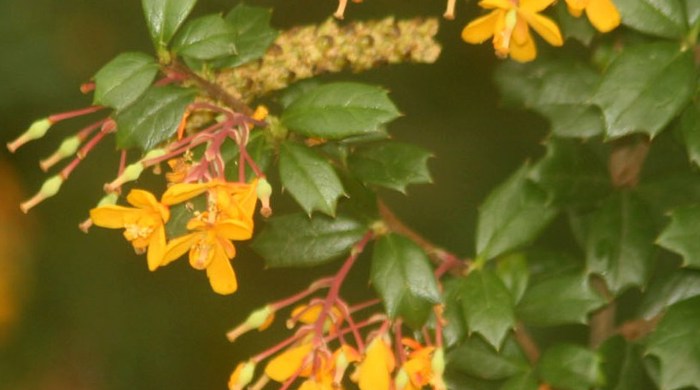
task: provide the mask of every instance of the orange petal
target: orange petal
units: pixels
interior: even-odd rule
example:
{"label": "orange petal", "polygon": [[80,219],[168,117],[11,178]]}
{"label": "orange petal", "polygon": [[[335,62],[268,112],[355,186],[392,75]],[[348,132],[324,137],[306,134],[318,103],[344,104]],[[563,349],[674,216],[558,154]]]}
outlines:
{"label": "orange petal", "polygon": [[358,365],[358,375],[359,379],[358,384],[361,390],[390,390],[391,382],[391,373],[395,367],[395,362],[393,354],[388,344],[384,341],[382,337],[375,337],[367,348],[364,360]]}
{"label": "orange petal", "polygon": [[502,11],[497,10],[476,19],[469,23],[463,30],[461,35],[463,40],[469,43],[476,44],[481,43],[493,36],[496,27],[496,23]]}
{"label": "orange petal", "polygon": [[218,236],[226,238],[230,240],[247,240],[252,237],[253,229],[252,223],[245,223],[247,222],[231,219],[226,219],[216,224],[215,227]]}
{"label": "orange petal", "polygon": [[530,34],[528,30],[527,38],[523,44],[519,44],[514,41],[510,48],[510,54],[511,58],[519,62],[528,62],[534,60],[536,57],[537,52],[535,44],[531,34]]}
{"label": "orange petal", "polygon": [[211,183],[181,183],[170,186],[164,193],[161,200],[164,205],[171,205],[184,202],[185,201],[193,198],[205,192],[211,187]]}
{"label": "orange petal", "polygon": [[270,361],[265,368],[265,372],[267,376],[276,381],[282,383],[293,376],[298,371],[299,371],[312,350],[312,345],[309,343],[305,343],[291,348],[280,354]]}
{"label": "orange petal", "polygon": [[556,0],[520,0],[519,8],[532,12],[539,12],[545,9],[551,5]]}
{"label": "orange petal", "polygon": [[159,225],[156,229],[151,235],[151,237],[148,248],[147,259],[149,270],[152,271],[156,270],[161,264],[163,259],[166,252],[166,244],[165,229],[163,225]]}
{"label": "orange petal", "polygon": [[591,0],[586,10],[587,15],[592,25],[599,31],[604,33],[610,31],[619,26],[621,20],[619,12],[613,3],[609,0]]}
{"label": "orange petal", "polygon": [[110,228],[120,228],[124,227],[125,219],[136,220],[143,211],[138,209],[128,207],[113,205],[106,205],[90,209],[90,217],[94,224],[101,227]]}
{"label": "orange petal", "polygon": [[488,9],[509,9],[514,8],[514,6],[510,0],[481,0],[478,4],[480,7]]}
{"label": "orange petal", "polygon": [[208,267],[206,269],[210,284],[213,290],[217,293],[223,295],[234,293],[237,289],[237,283],[236,276],[230,261],[225,255],[220,248],[215,251],[215,255]]}
{"label": "orange petal", "polygon": [[583,10],[585,9],[589,2],[589,0],[566,0],[566,2],[568,10],[573,16],[578,17],[582,14]]}
{"label": "orange petal", "polygon": [[522,11],[519,13],[537,33],[545,39],[549,43],[554,46],[563,46],[563,39],[560,30],[554,21],[544,16],[534,13]]}
{"label": "orange petal", "polygon": [[132,189],[127,196],[126,199],[130,204],[138,208],[145,209],[155,209],[154,205],[158,203],[155,197],[149,192],[144,190],[136,189]]}
{"label": "orange petal", "polygon": [[178,237],[174,239],[170,240],[166,246],[162,261],[160,265],[164,266],[177,259],[190,250],[190,249],[201,237],[201,233],[191,233],[184,236]]}

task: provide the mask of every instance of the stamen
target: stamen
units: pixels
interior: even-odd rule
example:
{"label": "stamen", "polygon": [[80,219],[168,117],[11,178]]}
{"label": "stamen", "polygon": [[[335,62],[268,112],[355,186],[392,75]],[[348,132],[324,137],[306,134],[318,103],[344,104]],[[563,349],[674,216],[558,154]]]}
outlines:
{"label": "stamen", "polygon": [[455,18],[455,10],[456,0],[448,0],[447,3],[446,11],[443,15],[444,18],[448,20],[454,20]]}
{"label": "stamen", "polygon": [[347,5],[347,0],[339,0],[338,8],[334,14],[334,17],[341,20],[344,19],[344,15],[345,9]]}

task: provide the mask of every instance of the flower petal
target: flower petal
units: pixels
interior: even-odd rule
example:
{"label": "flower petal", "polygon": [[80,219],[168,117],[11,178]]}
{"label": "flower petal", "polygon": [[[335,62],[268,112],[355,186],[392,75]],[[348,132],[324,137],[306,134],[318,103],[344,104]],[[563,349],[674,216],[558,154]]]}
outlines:
{"label": "flower petal", "polygon": [[519,62],[528,62],[533,60],[536,58],[537,52],[536,47],[534,41],[530,32],[528,31],[527,35],[527,39],[521,44],[514,42],[510,47],[510,54],[511,58]]}
{"label": "flower petal", "polygon": [[604,33],[612,30],[618,26],[621,20],[619,12],[613,3],[609,0],[591,0],[586,10],[587,15],[592,25],[599,31]]}
{"label": "flower petal", "polygon": [[252,237],[253,229],[252,222],[248,223],[246,222],[233,219],[227,219],[217,223],[215,228],[218,236],[226,238],[230,240],[247,240]]}
{"label": "flower petal", "polygon": [[533,12],[539,12],[550,6],[556,0],[520,0],[519,7],[520,9],[527,10]]}
{"label": "flower petal", "polygon": [[162,196],[161,202],[166,205],[172,205],[186,201],[203,193],[211,187],[211,183],[179,183],[169,187]]}
{"label": "flower petal", "polygon": [[164,266],[177,259],[190,250],[190,249],[201,237],[201,233],[191,233],[184,236],[178,237],[169,241],[167,245],[160,265]]}
{"label": "flower petal", "polygon": [[113,205],[107,205],[90,209],[90,218],[96,226],[107,228],[120,228],[124,227],[125,220],[135,220],[144,212],[141,210],[128,207]]}
{"label": "flower petal", "polygon": [[214,257],[206,270],[209,281],[212,288],[216,293],[223,295],[234,293],[237,289],[237,283],[236,276],[230,261],[223,252],[222,248],[216,248]]}
{"label": "flower petal", "polygon": [[534,13],[524,11],[520,11],[519,13],[537,33],[545,39],[549,43],[554,46],[563,46],[563,39],[560,30],[554,21],[544,16]]}
{"label": "flower petal", "polygon": [[573,16],[578,17],[582,14],[583,10],[585,9],[589,2],[589,0],[566,0],[567,7],[569,11]]}
{"label": "flower petal", "polygon": [[166,244],[165,229],[163,225],[159,225],[156,229],[151,235],[151,237],[148,248],[147,257],[147,261],[149,270],[152,271],[156,270],[162,263],[162,261],[166,252]]}
{"label": "flower petal", "polygon": [[488,9],[509,9],[514,8],[514,6],[510,0],[481,0],[478,4],[480,7]]}
{"label": "flower petal", "polygon": [[361,390],[389,390],[391,385],[391,373],[395,367],[395,362],[393,354],[388,344],[384,341],[382,337],[376,337],[369,345],[366,351],[364,360],[359,364],[358,369],[359,380],[358,385]]}
{"label": "flower petal", "polygon": [[158,204],[157,199],[149,192],[144,190],[136,189],[132,189],[129,193],[126,198],[127,202],[134,206],[138,208],[145,209],[155,209],[154,205]]}
{"label": "flower petal", "polygon": [[461,35],[463,40],[469,43],[476,44],[481,43],[493,36],[494,34],[496,22],[502,12],[497,10],[476,19],[469,23],[463,30]]}
{"label": "flower petal", "polygon": [[312,350],[312,343],[306,343],[288,349],[284,352],[278,355],[267,364],[265,368],[265,374],[275,381],[282,383],[294,375],[299,370],[300,370],[306,358]]}

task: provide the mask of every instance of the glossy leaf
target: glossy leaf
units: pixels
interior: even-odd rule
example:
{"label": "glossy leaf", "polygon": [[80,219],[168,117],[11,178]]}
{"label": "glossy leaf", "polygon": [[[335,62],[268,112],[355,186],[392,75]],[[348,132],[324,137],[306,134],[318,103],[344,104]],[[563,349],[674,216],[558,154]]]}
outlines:
{"label": "glossy leaf", "polygon": [[615,4],[620,12],[623,24],[645,33],[656,36],[667,38],[680,38],[687,30],[687,26],[683,6],[681,0],[615,0]]}
{"label": "glossy leaf", "polygon": [[335,218],[331,218],[321,215],[317,215],[311,218],[301,213],[278,216],[270,218],[264,228],[255,238],[251,247],[264,258],[267,266],[272,267],[299,267],[312,266],[328,262],[348,254],[353,245],[359,241],[368,229],[366,225],[344,215],[339,215]]}
{"label": "glossy leaf", "polygon": [[443,282],[443,286],[442,301],[444,305],[443,317],[446,322],[443,329],[443,339],[446,347],[454,346],[461,343],[466,333],[465,322],[461,306],[461,284],[459,279],[452,278]]}
{"label": "glossy leaf", "polygon": [[544,351],[538,364],[538,370],[542,379],[552,387],[570,390],[587,390],[592,387],[601,386],[604,382],[604,378],[601,365],[602,361],[599,355],[595,352],[580,346],[571,344],[557,344]]}
{"label": "glossy leaf", "polygon": [[187,23],[179,33],[175,36],[172,46],[174,51],[179,55],[199,60],[211,60],[217,58],[234,54],[238,51],[235,42],[236,32],[233,26],[227,23],[219,14],[200,17]]}
{"label": "glossy leaf", "polygon": [[689,159],[697,166],[700,166],[700,103],[696,102],[692,102],[683,112],[679,124],[679,128],[683,136]]}
{"label": "glossy leaf", "polygon": [[[250,156],[256,163],[261,170],[265,172],[271,164],[274,158],[274,147],[267,142],[264,132],[256,131],[251,133],[248,143],[246,146],[246,150]],[[227,177],[234,178],[238,178],[239,150],[238,145],[232,140],[228,140],[223,143],[221,150],[222,157],[226,165],[225,173]],[[256,175],[247,163],[246,165],[245,173],[246,181],[252,180]]]}
{"label": "glossy leaf", "polygon": [[528,179],[528,166],[524,166],[493,191],[479,209],[477,229],[477,241],[476,246],[478,257],[490,259],[526,244],[535,238],[551,221],[557,215],[557,209],[550,204],[544,191]]}
{"label": "glossy leaf", "polygon": [[351,136],[377,132],[383,124],[397,118],[400,114],[387,95],[387,91],[378,87],[357,83],[347,83],[328,84],[315,88],[304,94],[292,102],[283,113],[281,118],[282,124],[291,130],[305,136],[329,139],[339,139]]}
{"label": "glossy leaf", "polygon": [[158,71],[158,66],[153,57],[143,53],[135,52],[129,52],[120,54],[100,69],[94,77],[95,87],[93,104],[111,107],[118,111],[123,109],[135,101],[146,91],[153,81]]}
{"label": "glossy leaf", "polygon": [[700,239],[698,241],[697,230],[700,225],[700,206],[694,205],[685,207],[679,208],[671,212],[671,222],[662,232],[656,241],[658,245],[663,247],[682,256],[684,266],[695,268],[700,268]]}
{"label": "glossy leaf", "polygon": [[700,382],[700,297],[695,297],[676,303],[670,307],[655,329],[650,335],[646,344],[646,353],[658,358],[660,365],[659,386],[664,389],[677,389],[695,386]]}
{"label": "glossy leaf", "polygon": [[196,94],[195,90],[172,86],[151,87],[135,102],[127,108],[118,113],[115,119],[119,128],[116,135],[118,147],[123,148],[139,147],[146,152],[170,137],[176,132],[187,106],[193,101]]}
{"label": "glossy leaf", "polygon": [[646,319],[650,319],[664,311],[669,306],[685,299],[700,295],[700,271],[688,269],[680,269],[668,275],[665,275],[654,281],[645,292],[639,307],[638,315]]}
{"label": "glossy leaf", "polygon": [[616,336],[607,340],[600,348],[600,354],[603,361],[603,368],[606,380],[602,389],[607,390],[650,390],[655,389],[646,373],[642,360],[642,353],[636,345],[628,343],[620,336]]}
{"label": "glossy leaf", "polygon": [[381,186],[403,192],[408,184],[431,183],[431,178],[427,165],[427,161],[431,154],[418,146],[395,142],[384,142],[357,149],[348,159],[348,165],[351,172],[364,183]]}
{"label": "glossy leaf", "polygon": [[154,46],[158,49],[165,48],[180,26],[187,17],[198,0],[142,0],[142,5],[147,24]]}
{"label": "glossy leaf", "polygon": [[513,303],[513,298],[507,288],[496,274],[487,269],[473,271],[462,281],[462,305],[464,316],[469,333],[479,333],[492,345],[498,349],[508,333],[515,325],[515,317]]}
{"label": "glossy leaf", "polygon": [[440,302],[440,294],[427,255],[419,246],[409,239],[401,235],[390,233],[380,238],[374,246],[370,276],[371,282],[384,303],[387,315],[393,318],[400,317],[411,327],[418,329],[424,324],[431,312],[434,304]]}
{"label": "glossy leaf", "polygon": [[233,41],[236,48],[236,53],[228,57],[220,59],[214,62],[215,68],[230,67],[235,67],[262,57],[270,46],[278,36],[278,32],[270,27],[271,11],[264,8],[249,6],[243,3],[240,3],[228,13],[225,19],[233,28],[235,33]]}
{"label": "glossy leaf", "polygon": [[497,380],[506,379],[516,375],[528,372],[530,367],[528,362],[520,349],[518,345],[512,337],[508,337],[504,343],[503,347],[498,350],[484,341],[479,337],[470,337],[461,345],[450,352],[447,357],[447,361],[450,369],[481,379],[492,380]]}
{"label": "glossy leaf", "polygon": [[571,38],[575,39],[588,46],[596,34],[596,30],[590,23],[584,15],[575,18],[568,10],[565,2],[557,2],[555,5],[556,15],[560,25],[562,34],[565,39]]}
{"label": "glossy leaf", "polygon": [[495,270],[496,274],[500,277],[506,287],[508,288],[516,303],[520,301],[528,285],[530,273],[527,264],[526,256],[521,253],[513,253],[498,259]]}
{"label": "glossy leaf", "polygon": [[[653,137],[659,133],[687,104],[695,87],[696,77],[691,50],[681,51],[679,43],[665,42],[657,42],[628,47],[611,63],[592,101],[601,108],[605,117],[606,135],[611,138],[615,138],[638,132],[645,133]],[[630,0],[636,2],[640,0]]]}
{"label": "glossy leaf", "polygon": [[280,144],[280,155],[279,168],[282,185],[309,215],[315,210],[334,217],[338,198],[344,194],[344,188],[337,174],[330,163],[308,147],[288,142]]}

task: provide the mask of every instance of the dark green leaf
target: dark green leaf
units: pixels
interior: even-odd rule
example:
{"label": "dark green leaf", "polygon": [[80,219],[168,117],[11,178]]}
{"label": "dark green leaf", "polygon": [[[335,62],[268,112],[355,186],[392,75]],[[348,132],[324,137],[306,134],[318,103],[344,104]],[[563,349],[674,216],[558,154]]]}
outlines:
{"label": "dark green leaf", "polygon": [[221,57],[235,54],[237,49],[235,42],[236,32],[233,26],[228,23],[219,15],[207,15],[188,22],[176,36],[173,41],[173,50],[180,55],[198,60],[210,60]]}
{"label": "dark green leaf", "polygon": [[554,135],[559,137],[570,138],[574,137],[583,138],[589,138],[604,133],[604,121],[602,113],[598,107],[586,104],[563,104],[542,105],[535,109],[549,119],[551,130]]}
{"label": "dark green leaf", "polygon": [[592,217],[587,237],[586,252],[586,261],[589,272],[599,274],[607,283],[608,288],[615,294],[621,293],[625,289],[632,286],[643,287],[648,279],[652,266],[654,251],[653,241],[657,234],[653,218],[646,205],[632,194],[627,192],[618,192],[606,200]]}
{"label": "dark green leaf", "polygon": [[660,278],[651,283],[644,295],[640,304],[638,312],[640,316],[646,319],[650,319],[666,310],[667,307],[675,303],[688,298],[700,295],[700,272],[688,269],[681,269]]}
{"label": "dark green leaf", "polygon": [[179,27],[187,17],[198,0],[142,0],[142,4],[144,13],[154,46],[158,49],[165,48]]}
{"label": "dark green leaf", "polygon": [[498,382],[479,379],[469,376],[453,370],[447,370],[445,374],[445,382],[447,386],[447,389],[484,390],[500,390],[500,383]]}
{"label": "dark green leaf", "polygon": [[344,215],[339,215],[334,219],[319,214],[310,219],[306,215],[300,213],[270,218],[265,227],[255,238],[251,247],[262,256],[269,267],[298,267],[318,265],[335,259],[343,255],[348,254],[353,245],[359,241],[368,229],[365,225]]}
{"label": "dark green leaf", "polygon": [[605,300],[592,290],[589,284],[587,276],[577,272],[548,278],[530,286],[516,309],[517,317],[529,325],[538,326],[554,326],[568,324],[586,324],[588,313],[606,304]]}
{"label": "dark green leaf", "polygon": [[555,6],[556,11],[556,15],[558,18],[559,24],[561,27],[562,33],[565,39],[571,38],[576,39],[585,45],[588,46],[595,35],[596,31],[588,21],[586,17],[574,17],[568,10],[565,2],[557,2]]}
{"label": "dark green leaf", "polygon": [[660,387],[664,389],[675,389],[696,386],[700,383],[700,297],[694,297],[674,304],[670,307],[654,331],[648,338],[646,352],[659,359],[660,367]]}
{"label": "dark green leaf", "polygon": [[226,20],[233,28],[235,32],[234,42],[236,49],[236,53],[232,56],[215,61],[214,65],[216,68],[229,67],[235,67],[262,57],[278,35],[278,32],[270,27],[271,11],[267,9],[258,7],[253,7],[240,3],[226,15]]}
{"label": "dark green leaf", "polygon": [[671,214],[671,222],[663,231],[657,240],[657,244],[669,250],[679,254],[683,257],[683,262],[684,266],[695,268],[700,268],[700,241],[697,234],[700,223],[700,206],[694,205],[676,209]]}
{"label": "dark green leaf", "polygon": [[693,102],[684,110],[679,123],[680,130],[684,138],[685,144],[690,161],[700,167],[700,102]]}
{"label": "dark green leaf", "polygon": [[[679,43],[657,42],[628,47],[615,59],[606,72],[597,92],[592,101],[601,108],[604,114],[606,123],[606,133],[608,137],[615,138],[637,132],[642,132],[654,137],[686,106],[695,88],[696,76],[691,50],[681,51]],[[628,0],[636,3],[641,0]]]}
{"label": "dark green leaf", "polygon": [[282,124],[294,131],[305,136],[329,139],[338,139],[356,135],[378,132],[382,125],[396,118],[400,115],[398,111],[387,95],[387,91],[379,87],[356,83],[333,83],[321,86],[306,93],[292,102],[282,115]]}
{"label": "dark green leaf", "polygon": [[319,80],[315,78],[305,79],[297,82],[288,87],[282,91],[278,99],[282,107],[286,109],[288,107],[295,101],[302,96],[307,93],[314,89],[318,88],[322,84]]}
{"label": "dark green leaf", "polygon": [[623,24],[645,33],[652,35],[673,39],[682,37],[686,31],[687,27],[684,10],[680,0],[615,0],[615,4],[620,12]]}
{"label": "dark green leaf", "polygon": [[443,300],[444,306],[443,317],[446,322],[443,329],[443,337],[446,348],[460,344],[466,333],[464,317],[462,313],[461,302],[461,284],[459,279],[453,278],[443,282]]}
{"label": "dark green leaf", "polygon": [[496,380],[505,379],[529,371],[529,365],[527,361],[519,347],[512,337],[508,337],[505,341],[503,347],[498,350],[484,341],[479,337],[470,337],[460,346],[450,352],[447,356],[447,363],[450,369],[481,379],[490,380]]}
{"label": "dark green leaf", "polygon": [[513,253],[498,259],[495,271],[509,290],[516,303],[520,301],[528,285],[530,273],[527,265],[527,261],[525,255],[521,253]]}
{"label": "dark green leaf", "polygon": [[382,237],[376,242],[373,253],[370,277],[372,283],[383,301],[388,315],[393,318],[400,317],[411,327],[418,329],[424,324],[431,312],[432,306],[440,301],[440,294],[427,255],[419,246],[409,239],[400,235],[391,233]]}
{"label": "dark green leaf", "polygon": [[498,390],[538,390],[538,383],[533,373],[531,372],[527,372],[525,373],[516,375],[507,380]]}
{"label": "dark green leaf", "polygon": [[348,160],[349,169],[358,179],[367,184],[377,185],[403,192],[408,184],[430,183],[431,179],[427,165],[427,161],[431,154],[418,146],[395,142],[384,142],[357,149]]}
{"label": "dark green leaf", "polygon": [[558,344],[547,349],[542,355],[538,365],[538,370],[543,380],[553,387],[570,390],[588,390],[592,387],[603,385],[604,378],[601,366],[602,361],[599,355],[595,352],[577,345],[569,344]]}
{"label": "dark green leaf", "polygon": [[481,334],[494,348],[499,348],[509,331],[515,324],[515,319],[513,303],[513,299],[508,290],[498,276],[488,269],[474,270],[462,281],[462,305],[465,321],[470,334],[475,332]]}
{"label": "dark green leaf", "polygon": [[651,381],[645,371],[641,357],[641,353],[635,345],[627,343],[620,335],[609,339],[600,347],[600,352],[603,363],[603,369],[605,373],[606,382],[603,390],[651,390],[656,388],[652,386]]}
{"label": "dark green leaf", "polygon": [[[261,170],[265,172],[272,162],[274,155],[274,148],[267,141],[265,135],[262,131],[256,131],[252,133],[246,146],[246,150],[250,156],[256,163]],[[234,178],[238,178],[239,149],[237,144],[232,140],[228,140],[223,143],[221,150],[222,157],[226,165],[225,173],[227,177]],[[256,175],[247,163],[245,173],[246,177],[246,181],[252,180]]]}
{"label": "dark green leaf", "polygon": [[305,146],[288,142],[280,144],[280,156],[279,167],[282,184],[309,215],[315,210],[320,211],[331,216],[335,215],[335,211],[338,198],[344,194],[343,186],[338,176],[330,163],[324,159],[311,149]]}
{"label": "dark green leaf", "polygon": [[528,166],[523,166],[490,194],[479,210],[476,247],[478,256],[485,259],[493,258],[530,242],[547,226],[556,215],[558,210],[548,202],[546,193],[534,183],[527,179],[529,173]]}
{"label": "dark green leaf", "polygon": [[[689,171],[683,172],[678,170],[674,170],[665,174],[655,178],[641,182],[635,190],[635,194],[645,201],[649,206],[654,207],[655,212],[660,215],[666,215],[669,211],[682,206],[688,206],[696,204],[700,202],[700,177],[694,172]],[[659,222],[666,223],[666,217]]]}
{"label": "dark green leaf", "polygon": [[186,226],[190,219],[195,218],[195,212],[201,212],[206,211],[206,196],[202,195],[188,201],[177,204],[170,207],[170,218],[165,226],[166,230],[166,235],[169,240],[186,234],[188,230]]}
{"label": "dark green leaf", "polygon": [[140,97],[150,86],[158,71],[158,66],[153,57],[143,53],[135,52],[128,52],[120,54],[100,69],[94,77],[95,83],[94,104],[112,107],[118,111],[128,106]]}
{"label": "dark green leaf", "polygon": [[118,148],[124,148],[139,147],[147,151],[169,138],[176,132],[187,106],[193,101],[196,94],[195,90],[182,88],[174,86],[166,86],[162,87],[151,87],[134,103],[116,115],[118,130],[116,135]]}

